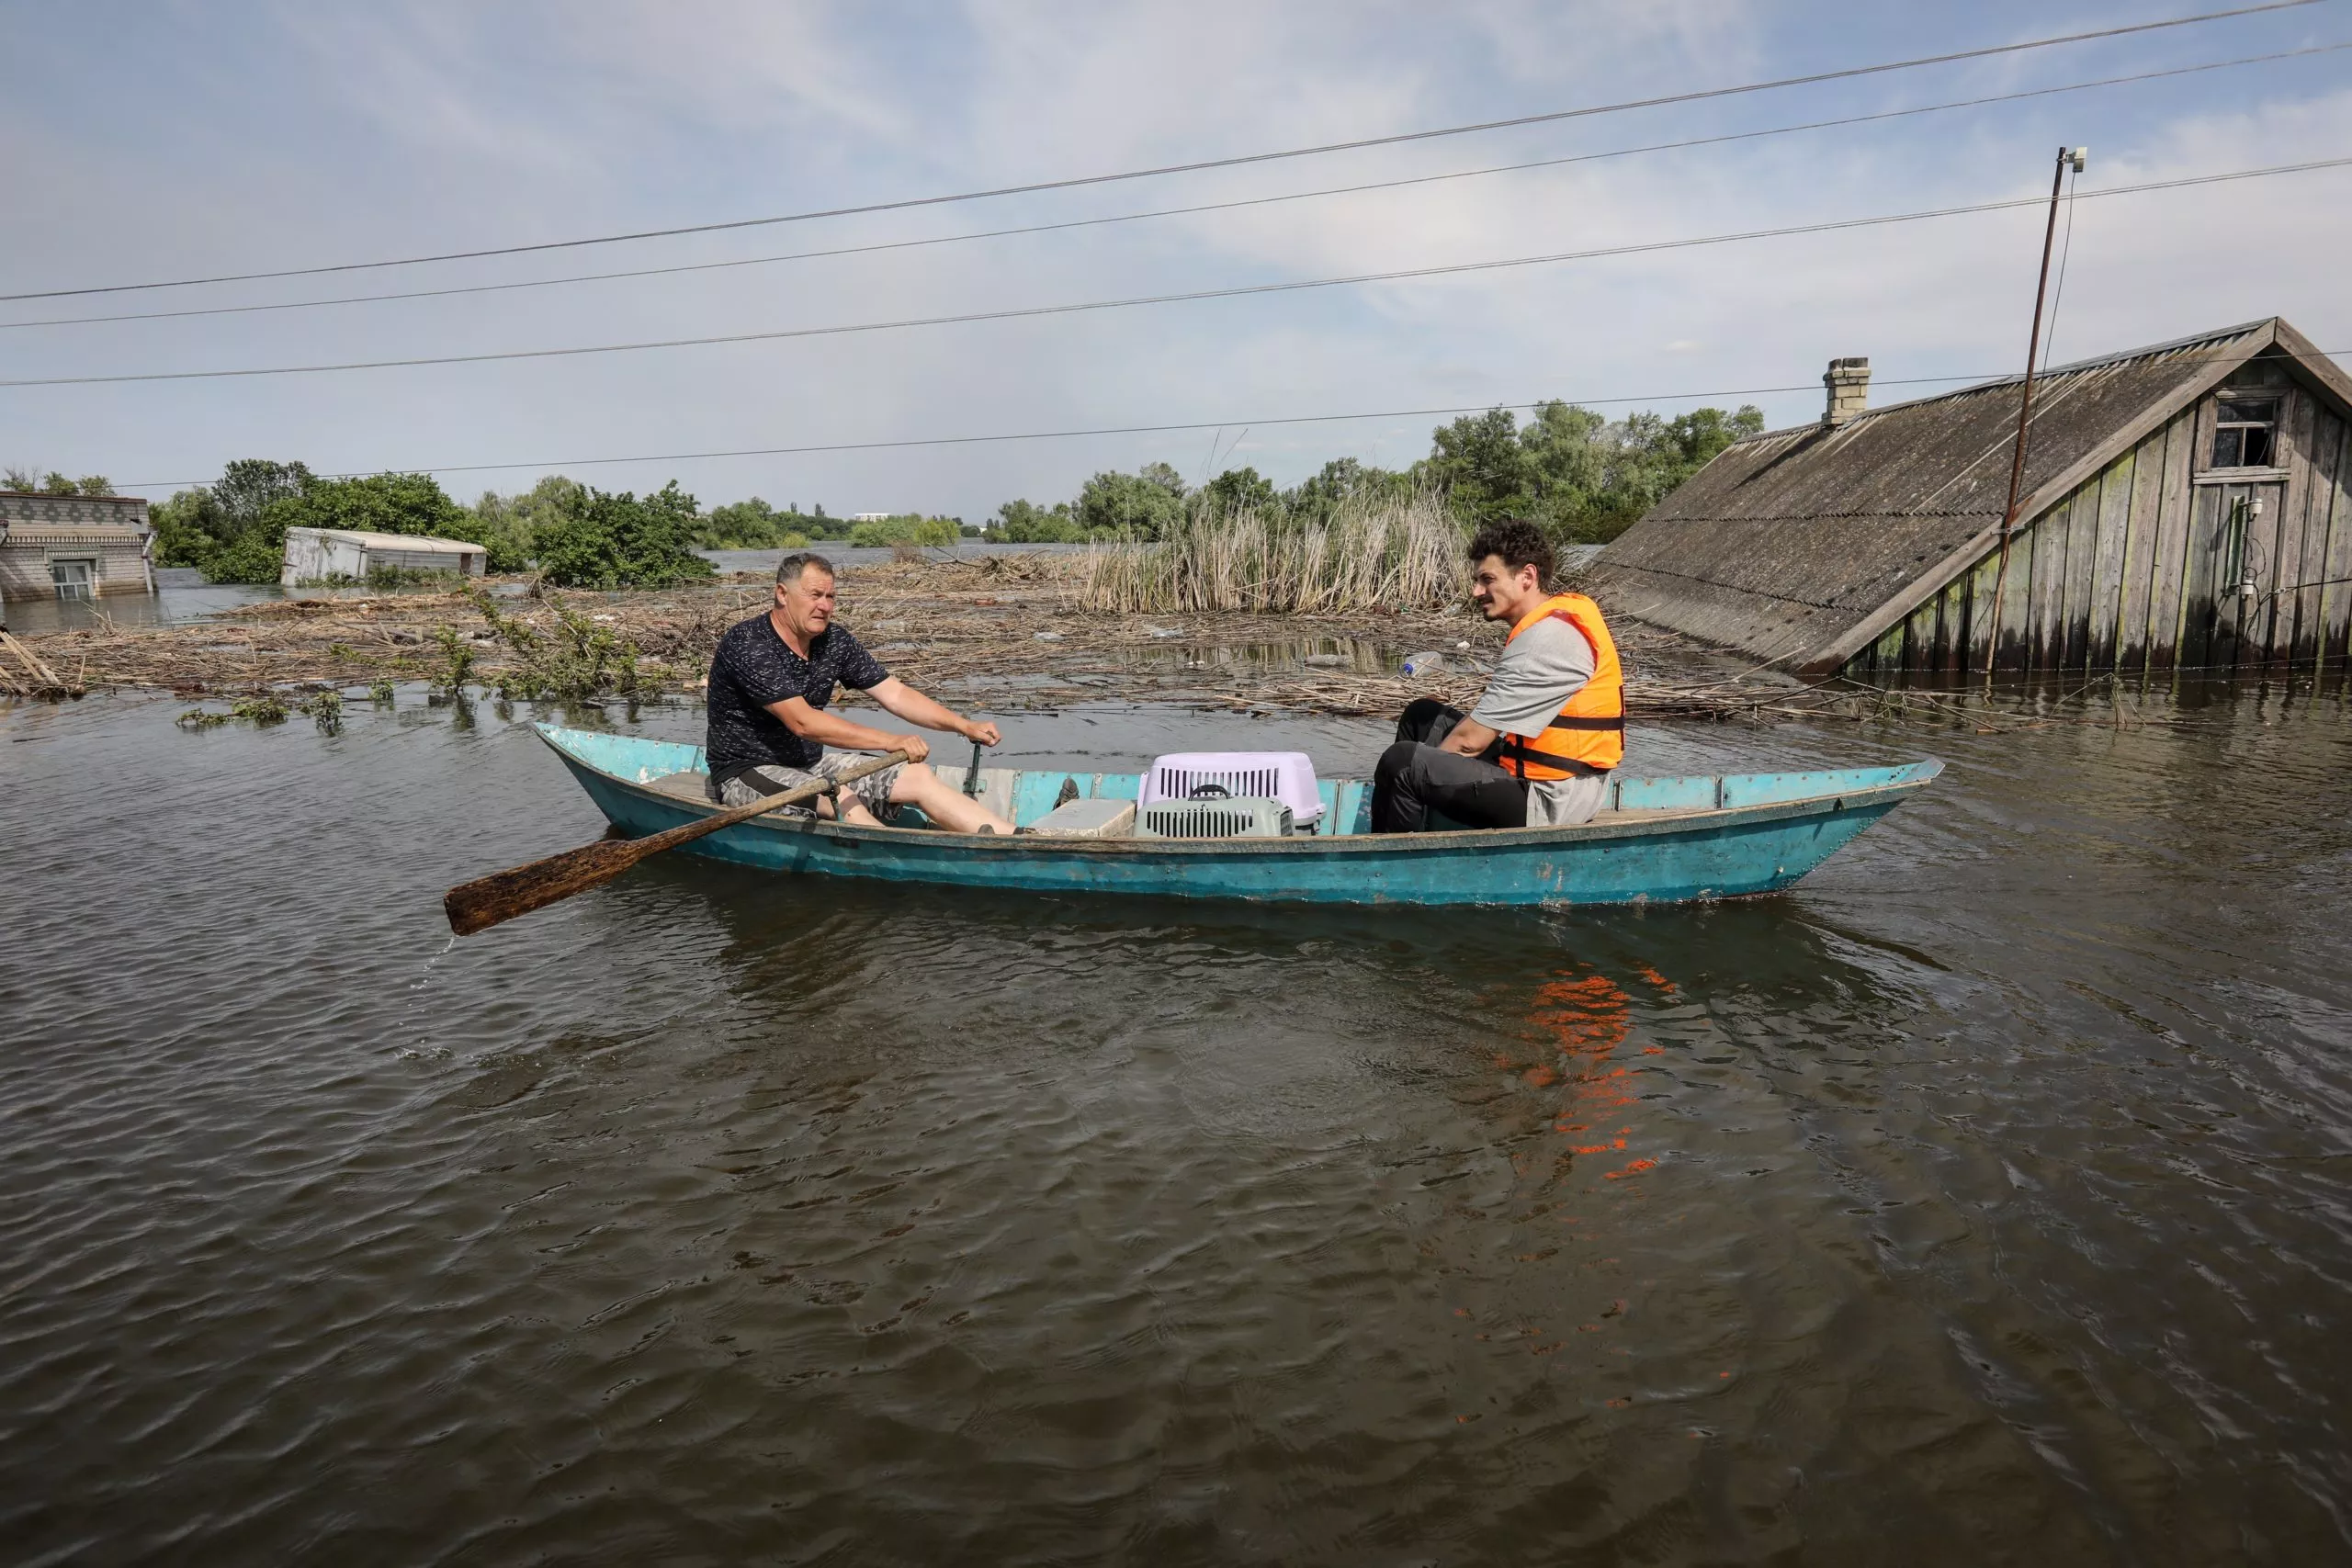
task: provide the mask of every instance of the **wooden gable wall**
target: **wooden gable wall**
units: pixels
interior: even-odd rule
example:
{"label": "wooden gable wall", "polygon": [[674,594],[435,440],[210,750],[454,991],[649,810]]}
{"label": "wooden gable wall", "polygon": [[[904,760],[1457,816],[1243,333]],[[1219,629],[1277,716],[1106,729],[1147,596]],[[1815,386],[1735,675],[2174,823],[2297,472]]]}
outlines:
{"label": "wooden gable wall", "polygon": [[[2225,671],[2245,665],[2339,666],[2352,658],[2352,431],[2328,402],[2270,359],[2256,359],[2233,377],[2226,389],[2263,389],[2281,396],[2278,461],[2269,470],[2212,470],[2217,394],[2202,398],[2015,533],[2004,581],[1997,547],[1847,663],[1846,673],[1876,678],[1982,672],[1997,618],[1999,671],[2096,675]],[[2235,590],[2249,566],[2257,590],[2250,598]],[[1992,613],[1996,582],[2003,604]]]}

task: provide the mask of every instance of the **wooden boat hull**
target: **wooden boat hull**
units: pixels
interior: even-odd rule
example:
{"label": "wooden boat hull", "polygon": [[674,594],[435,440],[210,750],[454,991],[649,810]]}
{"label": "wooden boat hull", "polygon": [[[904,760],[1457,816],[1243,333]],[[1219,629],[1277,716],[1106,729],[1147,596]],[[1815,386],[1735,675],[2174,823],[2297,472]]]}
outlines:
{"label": "wooden boat hull", "polygon": [[[684,852],[769,870],[941,886],[1312,903],[1442,905],[1593,905],[1683,901],[1769,893],[1790,886],[1939,773],[1942,763],[1930,760],[1896,768],[1621,782],[1611,797],[1630,802],[1581,827],[1377,835],[1363,831],[1363,785],[1332,781],[1324,787],[1338,830],[1309,837],[1195,841],[967,836],[926,829],[864,828],[775,818],[739,825],[696,840]],[[653,786],[653,780],[700,766],[696,748],[539,725],[538,731],[611,822],[631,837],[649,834],[706,816],[712,807]],[[1080,795],[1133,795],[1136,774],[1023,773],[1013,813],[1025,826],[1070,782]]]}

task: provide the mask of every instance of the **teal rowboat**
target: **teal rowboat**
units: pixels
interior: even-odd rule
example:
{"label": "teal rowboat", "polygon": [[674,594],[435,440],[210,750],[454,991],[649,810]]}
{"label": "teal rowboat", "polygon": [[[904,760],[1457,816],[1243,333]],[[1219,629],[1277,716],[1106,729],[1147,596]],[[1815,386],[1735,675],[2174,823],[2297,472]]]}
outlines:
{"label": "teal rowboat", "polygon": [[[1931,759],[1895,767],[1783,773],[1616,779],[1607,809],[1579,827],[1371,835],[1368,783],[1325,779],[1320,831],[1284,838],[1201,840],[961,835],[925,827],[859,828],[776,817],[742,823],[695,840],[684,852],[772,870],[944,886],[1317,903],[1437,905],[1563,905],[1682,901],[1766,893],[1787,888],[1942,771]],[[540,725],[537,730],[614,826],[634,838],[678,826],[715,810],[703,796],[703,751],[694,746]],[[1136,798],[1141,775],[989,768],[981,773],[982,795],[1023,827],[1041,818],[1072,789],[1079,797]]]}

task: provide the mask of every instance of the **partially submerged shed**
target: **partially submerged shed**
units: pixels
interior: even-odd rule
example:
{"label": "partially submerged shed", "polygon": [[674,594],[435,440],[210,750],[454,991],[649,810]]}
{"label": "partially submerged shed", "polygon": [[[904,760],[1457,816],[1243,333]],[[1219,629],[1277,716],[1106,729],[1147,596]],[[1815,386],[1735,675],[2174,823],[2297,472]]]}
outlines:
{"label": "partially submerged shed", "polygon": [[2021,506],[2005,545],[2003,527],[2020,390],[2017,378],[1876,410],[1866,409],[1867,360],[1832,362],[1827,412],[1818,423],[1752,436],[1727,448],[1600,554],[1587,577],[1610,610],[1795,670],[1871,674],[1999,670],[2098,673],[2345,661],[2352,626],[2352,472],[2346,469],[2352,379],[2284,321],[2275,318],[2063,367],[2037,378]]}
{"label": "partially submerged shed", "polygon": [[471,542],[368,531],[289,527],[287,531],[280,582],[287,587],[348,581],[356,582],[394,572],[420,572],[479,578],[485,571],[486,547]]}
{"label": "partially submerged shed", "polygon": [[0,491],[0,601],[89,600],[105,594],[153,592],[152,533],[146,501],[136,497],[67,495]]}

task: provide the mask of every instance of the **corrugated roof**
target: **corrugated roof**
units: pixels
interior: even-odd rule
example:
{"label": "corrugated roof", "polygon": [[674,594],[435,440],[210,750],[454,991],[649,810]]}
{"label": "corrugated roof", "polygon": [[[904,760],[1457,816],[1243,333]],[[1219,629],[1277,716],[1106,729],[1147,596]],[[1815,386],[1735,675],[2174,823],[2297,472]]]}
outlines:
{"label": "corrugated roof", "polygon": [[[1953,558],[1997,529],[2005,512],[2016,428],[2018,377],[1868,412],[1835,429],[1817,423],[1753,436],[1726,449],[1605,549],[1587,575],[1611,609],[1708,641],[1802,666],[1833,654],[1863,622],[1900,599],[1915,603],[1951,579]],[[2298,333],[2274,318],[2060,367],[2037,380],[2020,521],[2029,520],[2086,477],[2076,471],[2128,433],[2162,419],[2281,336],[2307,349]],[[2343,376],[2321,361],[2333,383]]]}
{"label": "corrugated roof", "polygon": [[288,533],[300,532],[355,544],[366,549],[403,550],[440,553],[482,552],[487,547],[469,542],[418,536],[407,536],[359,530],[326,529],[289,529]]}

